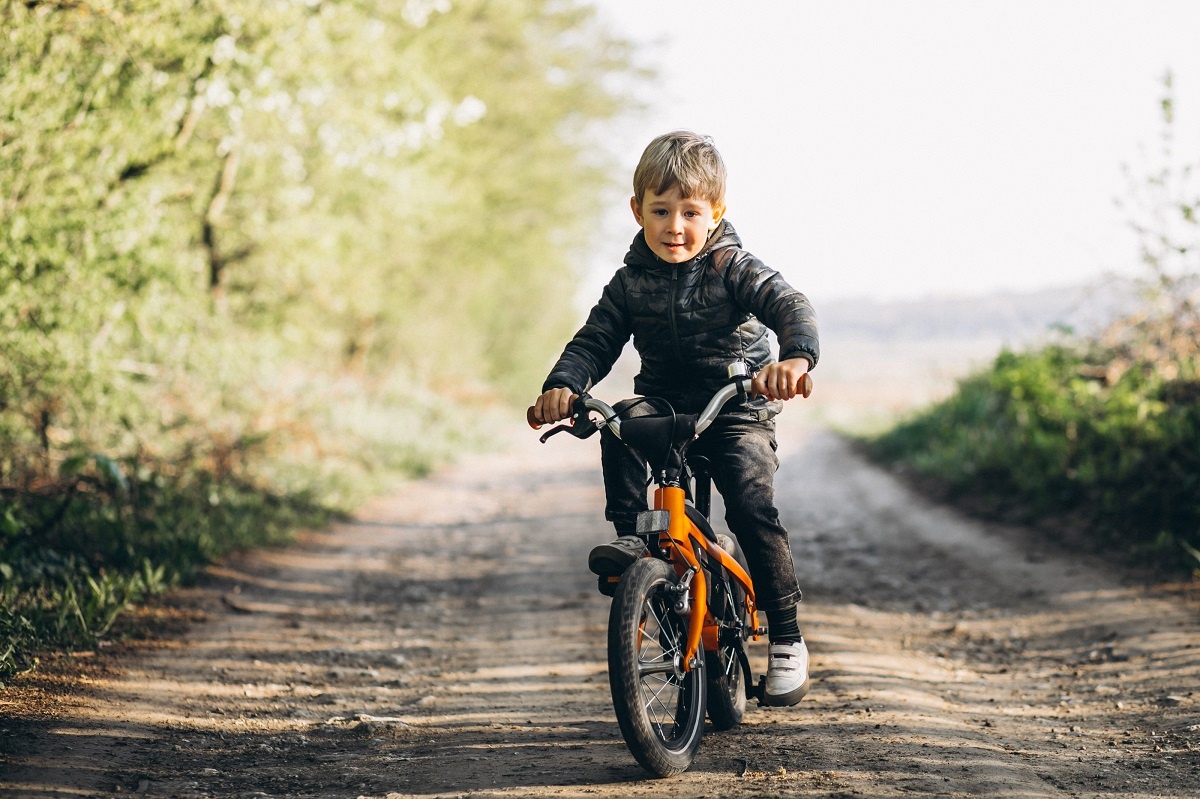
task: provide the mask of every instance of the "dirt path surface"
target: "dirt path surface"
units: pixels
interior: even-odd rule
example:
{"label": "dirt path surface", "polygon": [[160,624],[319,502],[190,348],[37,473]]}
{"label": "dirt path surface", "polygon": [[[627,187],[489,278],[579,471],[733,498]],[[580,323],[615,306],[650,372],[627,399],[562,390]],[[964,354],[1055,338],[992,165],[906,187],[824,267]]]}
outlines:
{"label": "dirt path surface", "polygon": [[[199,618],[179,639],[142,647],[93,675],[48,714],[30,713],[38,687],[18,684],[0,692],[1,793],[6,796],[343,797],[587,797],[1200,796],[1200,617],[1195,599],[1140,587],[1097,565],[1036,544],[1028,531],[994,529],[929,504],[886,473],[864,461],[840,438],[817,429],[787,428],[778,487],[806,597],[801,618],[812,649],[814,689],[800,707],[749,710],[745,724],[729,733],[709,733],[693,769],[671,780],[648,780],[620,741],[607,690],[604,644],[607,605],[584,566],[588,548],[609,537],[602,520],[596,443],[559,438],[542,448],[527,436],[510,452],[478,458],[373,504],[356,520],[307,537],[292,550],[257,553],[226,565],[175,600]],[[763,666],[765,647],[755,644],[756,670]]]}

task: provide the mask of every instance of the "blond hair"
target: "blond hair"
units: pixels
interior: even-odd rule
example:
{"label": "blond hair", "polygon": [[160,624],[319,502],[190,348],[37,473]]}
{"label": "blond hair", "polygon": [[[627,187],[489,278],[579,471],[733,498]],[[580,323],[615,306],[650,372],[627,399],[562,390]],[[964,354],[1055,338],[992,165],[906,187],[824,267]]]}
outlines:
{"label": "blond hair", "polygon": [[635,171],[633,181],[635,197],[640,204],[647,190],[662,194],[677,185],[685,198],[699,197],[710,202],[715,208],[723,206],[726,187],[726,169],[722,158],[710,137],[683,130],[678,130],[656,137],[645,149]]}

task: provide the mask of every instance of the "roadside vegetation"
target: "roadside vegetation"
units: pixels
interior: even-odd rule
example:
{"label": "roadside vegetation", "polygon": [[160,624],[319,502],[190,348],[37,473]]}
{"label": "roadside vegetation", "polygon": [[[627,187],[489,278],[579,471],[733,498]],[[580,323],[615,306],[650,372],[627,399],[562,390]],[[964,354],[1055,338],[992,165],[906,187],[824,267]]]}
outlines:
{"label": "roadside vegetation", "polygon": [[36,666],[38,652],[93,647],[128,606],[193,576],[204,563],[238,548],[285,541],[290,531],[347,510],[392,478],[426,472],[457,445],[479,442],[480,419],[535,379],[549,349],[569,332],[576,257],[591,228],[580,208],[597,207],[610,173],[594,127],[622,110],[618,80],[636,76],[626,46],[606,33],[583,2],[461,0],[204,0],[183,4],[134,0],[0,1],[0,680]]}
{"label": "roadside vegetation", "polygon": [[963,380],[951,398],[922,411],[868,442],[869,449],[881,458],[898,463],[974,506],[1006,518],[1034,519],[1052,517],[1071,522],[1072,540],[1175,572],[1193,569],[1200,578],[1200,193],[1192,181],[1199,164],[1180,166],[1175,151],[1175,105],[1169,75],[1162,104],[1163,130],[1156,162],[1130,179],[1129,195],[1122,204],[1140,238],[1143,273],[1140,309],[1095,335],[1079,336],[1064,330],[1052,344],[1028,351],[1001,353],[990,367]]}

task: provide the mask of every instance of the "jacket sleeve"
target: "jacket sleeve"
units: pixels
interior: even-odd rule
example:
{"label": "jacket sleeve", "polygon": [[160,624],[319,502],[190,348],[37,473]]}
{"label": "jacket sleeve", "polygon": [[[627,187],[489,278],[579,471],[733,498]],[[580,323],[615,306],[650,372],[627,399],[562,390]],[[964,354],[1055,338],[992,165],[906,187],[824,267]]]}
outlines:
{"label": "jacket sleeve", "polygon": [[779,360],[802,357],[810,361],[810,368],[816,366],[820,356],[817,320],[814,309],[805,295],[788,284],[780,274],[746,251],[735,251],[725,270],[726,283],[738,305],[754,315],[776,334],[779,344]]}
{"label": "jacket sleeve", "polygon": [[592,309],[585,324],[568,343],[543,385],[542,392],[555,388],[567,387],[577,394],[587,391],[609,373],[631,336],[631,325],[625,298],[623,270],[619,270],[603,291],[600,299]]}

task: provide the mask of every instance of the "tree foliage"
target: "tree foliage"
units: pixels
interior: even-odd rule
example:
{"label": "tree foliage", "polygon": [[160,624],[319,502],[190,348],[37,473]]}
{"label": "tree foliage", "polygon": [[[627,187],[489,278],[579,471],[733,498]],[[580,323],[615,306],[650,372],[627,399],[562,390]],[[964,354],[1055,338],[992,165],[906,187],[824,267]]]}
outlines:
{"label": "tree foliage", "polygon": [[[0,583],[11,589],[33,561],[71,560],[76,575],[116,568],[137,571],[167,550],[145,543],[163,533],[155,517],[173,491],[195,496],[198,516],[234,498],[257,496],[264,512],[288,495],[342,504],[365,468],[424,469],[442,442],[431,430],[453,431],[447,406],[526,387],[567,328],[580,243],[586,243],[608,178],[594,127],[623,109],[614,79],[633,74],[626,45],[604,32],[587,6],[568,0],[0,0],[0,515]],[[196,558],[249,542],[205,521],[192,524]]]}

